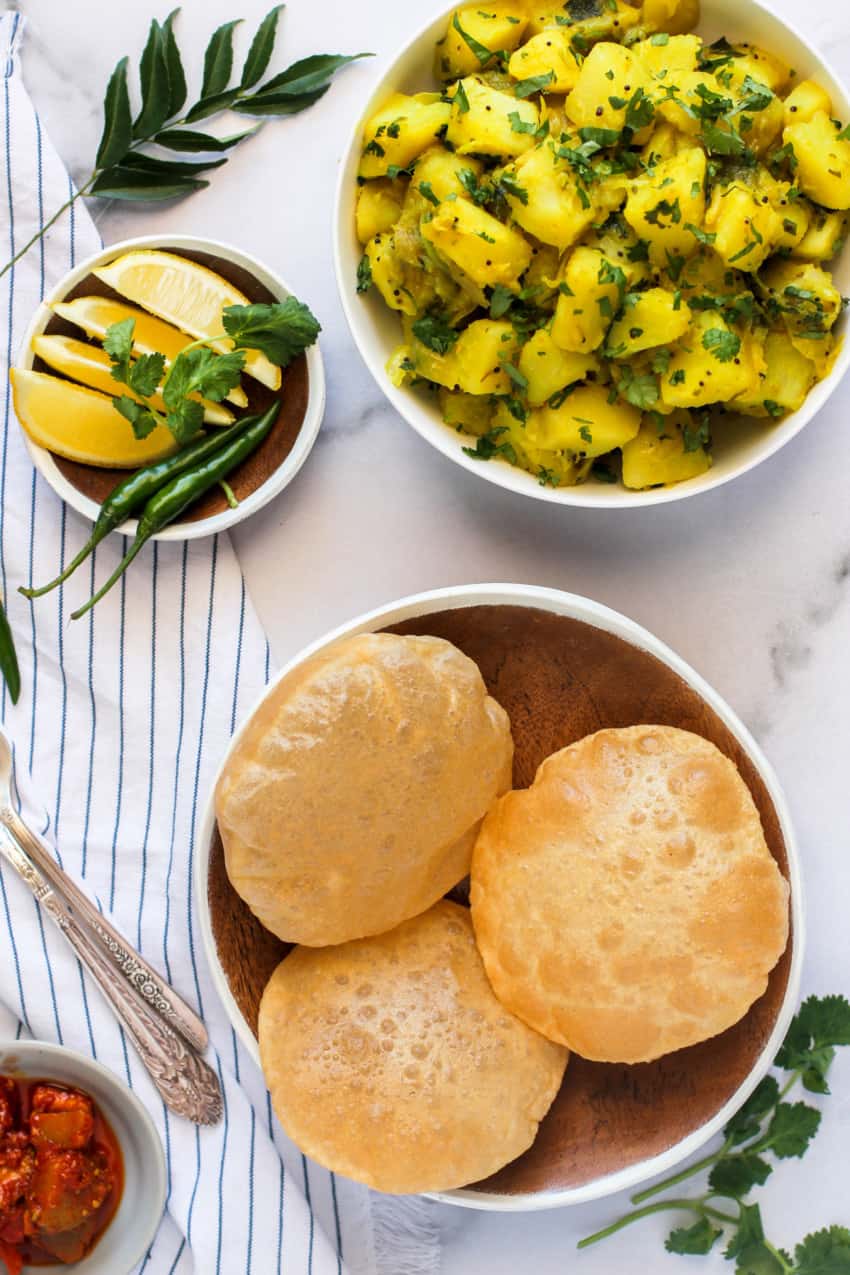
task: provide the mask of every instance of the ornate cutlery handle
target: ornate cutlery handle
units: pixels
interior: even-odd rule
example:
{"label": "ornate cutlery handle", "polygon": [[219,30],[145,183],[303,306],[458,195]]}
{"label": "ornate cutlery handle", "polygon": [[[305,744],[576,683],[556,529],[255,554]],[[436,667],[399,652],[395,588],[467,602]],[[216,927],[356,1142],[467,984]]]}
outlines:
{"label": "ornate cutlery handle", "polygon": [[66,909],[23,849],[5,828],[0,838],[0,851],[29,887],[33,895],[55,923],[97,983],[124,1026],[162,1099],[171,1110],[198,1124],[213,1125],[220,1120],[223,1110],[223,1100],[217,1075],[188,1042],[170,1028],[145,1001],[140,1000],[122,978],[117,978],[108,957]]}
{"label": "ornate cutlery handle", "polygon": [[39,840],[9,805],[0,809],[0,821],[50,884],[65,906],[73,909],[79,917],[97,936],[115,967],[129,982],[137,994],[144,1000],[195,1048],[203,1052],[208,1044],[208,1033],[200,1018],[165,981],[98,911],[77,885],[65,874]]}

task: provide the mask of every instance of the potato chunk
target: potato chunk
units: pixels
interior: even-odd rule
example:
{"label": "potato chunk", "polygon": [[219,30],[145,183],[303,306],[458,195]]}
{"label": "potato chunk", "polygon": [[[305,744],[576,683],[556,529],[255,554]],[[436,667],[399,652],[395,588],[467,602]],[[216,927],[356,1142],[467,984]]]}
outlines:
{"label": "potato chunk", "polygon": [[626,358],[643,350],[671,343],[683,335],[690,325],[690,313],[686,306],[677,303],[674,295],[664,288],[656,287],[642,292],[626,294],[624,313],[612,326],[607,338],[606,347],[611,358]]}
{"label": "potato chunk", "polygon": [[688,225],[701,227],[705,211],[704,185],[706,170],[706,156],[702,148],[693,147],[658,164],[653,173],[633,180],[630,184],[624,215],[638,236],[648,242],[651,262],[664,268],[672,255],[690,256],[696,249],[698,243]]}
{"label": "potato chunk", "polygon": [[654,41],[650,38],[638,41],[631,47],[633,52],[653,78],[678,83],[678,72],[695,71],[702,46],[702,40],[698,36],[691,34],[672,35],[666,42]]}
{"label": "potato chunk", "polygon": [[460,336],[454,348],[454,357],[457,370],[457,384],[461,390],[473,395],[494,394],[505,395],[512,392],[513,383],[508,373],[504,372],[504,364],[512,362],[519,349],[519,342],[511,323],[488,319],[479,319],[470,324]]}
{"label": "potato chunk", "polygon": [[700,15],[700,0],[644,0],[642,11],[642,25],[650,30],[666,32],[672,35],[689,32],[697,25]]}
{"label": "potato chunk", "polygon": [[584,61],[575,87],[566,99],[565,108],[568,116],[577,127],[593,126],[620,131],[625,123],[626,106],[615,106],[613,102],[628,102],[640,88],[646,92],[650,86],[649,76],[636,56],[624,46],[608,42],[603,42],[594,46]]}
{"label": "potato chunk", "polygon": [[514,287],[531,261],[532,248],[523,235],[501,222],[484,209],[468,201],[460,200],[442,202],[429,220],[423,221],[421,230],[424,238],[475,282],[483,287],[491,287],[497,284]]}
{"label": "potato chunk", "polygon": [[564,388],[585,379],[589,373],[597,373],[600,368],[599,360],[592,354],[567,352],[559,347],[545,328],[540,328],[523,347],[518,362],[519,371],[527,381],[526,397],[531,405],[536,406],[543,404]]}
{"label": "potato chunk", "polygon": [[688,412],[677,412],[662,419],[650,414],[645,417],[638,434],[622,448],[622,471],[623,483],[627,488],[636,490],[672,485],[700,475],[711,467],[711,457],[699,439],[698,429],[690,419]]}
{"label": "potato chunk", "polygon": [[805,234],[795,247],[795,256],[811,262],[828,261],[835,256],[845,241],[850,223],[850,218],[847,213],[835,212],[827,213],[819,210],[812,215]]}
{"label": "potato chunk", "polygon": [[624,280],[623,272],[609,262],[599,250],[579,246],[569,257],[560,290],[552,330],[552,336],[556,344],[565,350],[580,353],[588,353],[601,345],[613,317],[620,304]]}
{"label": "potato chunk", "polygon": [[809,119],[786,127],[783,136],[785,144],[792,145],[797,162],[796,180],[803,192],[813,200],[829,209],[842,210],[850,209],[850,142],[840,136],[841,128],[824,112],[817,112]]}
{"label": "potato chunk", "polygon": [[828,94],[820,85],[809,79],[800,82],[784,100],[784,126],[810,121],[820,111],[830,117],[832,113],[832,103]]}
{"label": "potato chunk", "polygon": [[385,176],[390,166],[405,168],[440,136],[450,117],[451,105],[441,100],[438,94],[422,93],[411,96],[395,93],[366,124],[364,136],[364,150],[359,169],[359,177],[370,178]]}
{"label": "potato chunk", "polygon": [[495,53],[502,50],[510,51],[516,48],[523,36],[528,21],[523,0],[489,0],[483,5],[464,6],[455,10],[450,19],[446,33],[436,46],[434,67],[437,78],[449,81],[471,74],[489,64],[476,52],[475,45]]}
{"label": "potato chunk", "polygon": [[379,179],[359,187],[356,208],[356,227],[358,238],[361,244],[366,244],[378,234],[391,230],[401,213],[406,190],[406,183],[384,179]]}
{"label": "potato chunk", "polygon": [[470,395],[461,391],[444,389],[440,389],[439,398],[444,422],[467,433],[481,436],[489,431],[492,412],[491,404],[487,397]]}
{"label": "potato chunk", "polygon": [[405,314],[414,315],[418,312],[416,302],[407,289],[403,263],[399,257],[395,247],[394,236],[390,233],[379,233],[366,245],[365,254],[368,259],[372,280],[386,304],[391,308]]}
{"label": "potato chunk", "polygon": [[[540,124],[537,109],[531,101],[520,99],[492,87],[475,76],[460,81],[451,103],[447,140],[459,154],[474,154],[510,158],[522,154],[534,145],[534,133]],[[517,119],[531,131],[516,131],[514,125]]]}
{"label": "potato chunk", "polygon": [[517,81],[539,76],[550,76],[554,77],[544,86],[544,93],[560,94],[569,92],[578,81],[579,67],[571,43],[569,30],[553,27],[539,33],[512,54],[509,64],[509,72]]}
{"label": "potato chunk", "polygon": [[661,379],[661,397],[666,405],[674,407],[697,407],[712,403],[723,402],[754,389],[763,366],[763,360],[755,342],[734,332],[720,315],[713,311],[694,314],[692,325],[674,351],[669,367]]}
{"label": "potato chunk", "polygon": [[735,265],[748,272],[755,272],[776,247],[783,235],[782,220],[768,203],[762,203],[749,188],[737,185],[716,188],[705,217],[705,224],[708,230],[715,235],[714,249],[727,265]]}
{"label": "potato chunk", "polygon": [[787,260],[777,260],[769,263],[759,277],[780,312],[790,335],[816,341],[822,339],[834,325],[841,311],[842,303],[840,294],[834,286],[829,274],[816,264]]}
{"label": "potato chunk", "polygon": [[477,179],[482,173],[482,164],[472,156],[460,156],[439,146],[435,146],[426,151],[417,161],[411,181],[411,188],[421,195],[426,192],[425,198],[432,196],[440,201],[447,199],[452,196],[465,197],[466,190],[461,179],[461,174],[470,174]]}
{"label": "potato chunk", "polygon": [[815,365],[795,348],[787,334],[780,331],[772,331],[767,334],[764,347],[765,367],[754,387],[731,402],[730,407],[748,416],[775,418],[800,409],[815,379]]}
{"label": "potato chunk", "polygon": [[526,434],[531,445],[548,450],[565,450],[587,457],[597,457],[625,444],[639,431],[641,415],[639,410],[627,403],[620,402],[610,403],[607,389],[597,385],[585,385],[574,389],[558,407],[543,406],[530,412],[526,425]]}
{"label": "potato chunk", "polygon": [[588,194],[582,199],[572,171],[556,156],[553,144],[547,141],[529,151],[505,171],[512,181],[504,190],[515,221],[524,229],[541,241],[562,250],[570,247],[591,224],[595,215],[595,208]]}

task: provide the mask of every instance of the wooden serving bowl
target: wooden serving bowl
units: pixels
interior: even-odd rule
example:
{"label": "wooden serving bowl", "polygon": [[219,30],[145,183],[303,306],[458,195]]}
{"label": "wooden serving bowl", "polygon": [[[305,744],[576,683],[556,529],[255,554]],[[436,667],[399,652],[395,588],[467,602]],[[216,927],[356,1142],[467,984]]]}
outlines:
{"label": "wooden serving bowl", "polygon": [[[598,729],[648,723],[686,728],[709,739],[736,763],[759,809],[768,845],[791,888],[792,927],[788,949],[771,974],[767,991],[740,1023],[718,1037],[651,1063],[631,1066],[594,1063],[572,1056],[561,1091],[542,1124],[534,1146],[487,1181],[437,1197],[447,1202],[481,1208],[526,1210],[580,1202],[638,1184],[684,1159],[721,1128],[769,1068],[796,1007],[803,948],[802,896],[793,831],[785,802],[773,771],[747,731],[720,697],[667,647],[631,621],[589,600],[547,589],[484,585],[435,591],[378,610],[332,633],[297,656],[280,676],[320,649],[352,633],[383,630],[444,637],[477,661],[489,690],[510,715],[515,746],[514,785],[529,786],[540,763],[551,753]],[[289,948],[262,927],[229,884],[210,795],[197,846],[196,869],[204,938],[214,977],[237,1032],[256,1058],[257,1011],[265,983]]]}
{"label": "wooden serving bowl", "polygon": [[[263,412],[277,400],[280,411],[272,429],[259,448],[234,471],[228,481],[239,503],[232,509],[218,486],[193,505],[179,519],[152,538],[164,540],[193,539],[226,530],[262,507],[292,480],[309,454],[321,423],[325,402],[325,380],[319,345],[314,345],[283,371],[281,388],[273,392],[246,374],[242,382],[248,398],[247,407],[236,409],[236,417]],[[85,296],[100,295],[138,308],[91,273],[129,251],[154,249],[178,255],[209,268],[241,291],[251,303],[281,301],[291,294],[284,281],[256,259],[231,245],[187,235],[139,237],[114,244],[77,265],[60,281],[34,314],[21,346],[16,367],[59,375],[32,353],[32,340],[41,334],[70,336],[86,341],[83,331],[54,313],[51,306]],[[130,471],[92,466],[67,460],[44,449],[23,434],[34,465],[54,490],[77,511],[95,521],[103,500]],[[135,532],[136,520],[129,520],[116,530],[126,536]]]}

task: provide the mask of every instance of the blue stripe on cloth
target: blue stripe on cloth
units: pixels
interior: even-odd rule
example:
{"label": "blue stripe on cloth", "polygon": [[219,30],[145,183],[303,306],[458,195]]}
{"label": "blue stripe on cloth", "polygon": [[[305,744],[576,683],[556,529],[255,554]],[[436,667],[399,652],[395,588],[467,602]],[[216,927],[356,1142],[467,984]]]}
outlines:
{"label": "blue stripe on cloth", "polygon": [[171,830],[166,879],[165,912],[165,920],[163,938],[163,953],[169,982],[173,981],[168,945],[171,914],[171,880],[173,871],[178,804],[179,786],[185,718],[185,695],[186,673],[185,650],[185,628],[188,544],[183,541],[180,597],[178,712],[178,729],[172,802]]}
{"label": "blue stripe on cloth", "polygon": [[[6,491],[6,480],[11,398],[11,384],[7,376],[4,400],[4,433],[2,455],[0,462],[0,593],[5,600],[7,593],[4,546]],[[5,151],[7,186],[7,201],[9,221],[9,253],[11,259],[15,253],[15,226],[12,187],[12,169],[10,131],[11,112],[8,73],[4,81],[5,121]],[[15,283],[16,273],[14,264],[9,272],[8,329],[6,356],[7,365],[11,365]],[[0,693],[0,710],[5,718],[7,702],[7,689],[4,679]],[[11,40],[13,44],[17,32],[18,18],[16,13]]]}
{"label": "blue stripe on cloth", "polygon": [[[285,1193],[285,1166],[281,1157],[280,1166],[278,1201],[277,1269],[280,1270],[283,1240]],[[268,1131],[270,1140],[274,1141],[274,1120],[270,1094],[267,1090],[266,1097]]]}
{"label": "blue stripe on cloth", "polygon": [[[124,777],[124,762],[125,736],[124,732],[125,710],[124,666],[125,662],[126,598],[126,575],[122,575],[120,582],[120,610],[119,633],[118,674],[119,687],[118,696],[118,768],[115,816],[111,846],[111,860],[109,894],[109,910],[114,909],[115,902],[117,841],[121,818]],[[128,545],[127,537],[121,536],[122,556],[126,553]]]}
{"label": "blue stripe on cloth", "polygon": [[304,1186],[305,1196],[310,1213],[309,1234],[308,1265],[308,1275],[312,1275],[314,1243],[314,1217],[312,1205],[310,1182],[308,1170],[308,1165],[306,1157],[302,1154],[301,1158],[303,1168]]}
{"label": "blue stripe on cloth", "polygon": [[[88,640],[88,685],[91,723],[88,759],[88,770],[82,850],[81,872],[85,878],[88,859],[88,845],[94,781],[94,763],[97,729],[97,708],[94,689],[95,607],[88,612],[89,635]],[[93,596],[96,589],[96,549],[90,558],[90,591]]]}
{"label": "blue stripe on cloth", "polygon": [[251,1275],[253,1251],[254,1217],[255,1184],[254,1175],[254,1167],[256,1144],[256,1114],[252,1105],[250,1113],[249,1178],[248,1187],[249,1191],[248,1198],[248,1230],[246,1264],[246,1275]]}
{"label": "blue stripe on cloth", "polygon": [[336,1178],[335,1173],[330,1173],[331,1187],[335,1228],[335,1233],[337,1249],[337,1271],[338,1275],[342,1275],[342,1267],[343,1255],[341,1225],[337,1193]]}
{"label": "blue stripe on cloth", "polygon": [[139,905],[137,915],[137,947],[142,947],[142,922],[146,895],[148,851],[153,804],[153,794],[156,718],[156,664],[158,544],[154,542],[153,547],[151,582],[151,613],[152,619],[150,653],[150,726],[148,741],[148,784],[145,813],[144,830],[141,853],[141,873]]}
{"label": "blue stripe on cloth", "polygon": [[199,1012],[203,1015],[203,1002],[195,949],[193,915],[193,885],[194,847],[204,735],[208,698],[212,632],[215,607],[216,571],[219,541],[217,534],[213,539],[210,572],[209,593],[199,731],[194,775],[188,848],[187,898],[186,915],[190,956]]}
{"label": "blue stripe on cloth", "polygon": [[220,1059],[216,1059],[216,1063],[223,1096],[223,1142],[218,1179],[218,1203],[219,1207],[217,1224],[216,1275],[221,1275],[222,1245],[223,1235],[224,1193],[223,1188],[227,1155],[227,1149],[229,1129],[229,1113],[225,1083]]}

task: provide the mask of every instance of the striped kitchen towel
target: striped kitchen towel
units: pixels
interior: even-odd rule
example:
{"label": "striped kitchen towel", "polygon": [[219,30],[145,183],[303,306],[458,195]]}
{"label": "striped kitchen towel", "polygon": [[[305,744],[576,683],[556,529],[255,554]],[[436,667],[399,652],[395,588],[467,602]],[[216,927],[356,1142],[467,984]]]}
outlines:
{"label": "striped kitchen towel", "polygon": [[[166,1111],[122,1030],[68,949],[11,871],[0,870],[0,1038],[24,1034],[56,1041],[98,1057],[131,1086],[153,1114],[165,1145],[169,1175],[167,1216],[140,1270],[150,1275],[250,1275],[432,1272],[438,1261],[434,1226],[420,1208],[385,1202],[372,1208],[369,1193],[306,1161],[276,1126],[261,1073],[235,1038],[206,969],[193,907],[192,844],[202,801],[233,728],[269,678],[270,654],[227,537],[177,544],[155,544],[136,561],[129,575],[85,620],[70,623],[69,614],[108,576],[127,546],[112,535],[64,587],[34,603],[22,599],[17,586],[50,580],[87,539],[89,526],[54,495],[32,468],[13,412],[7,370],[38,300],[73,264],[100,247],[97,232],[82,204],[77,202],[21,261],[0,279],[0,414],[0,583],[19,652],[23,689],[17,707],[0,691],[0,714],[15,743],[22,813],[127,935],[206,1018],[226,1101],[225,1118],[215,1130],[200,1130]],[[73,191],[22,84],[18,57],[24,19],[8,11],[0,19],[0,135],[5,171],[0,174],[0,263],[10,259]]]}

